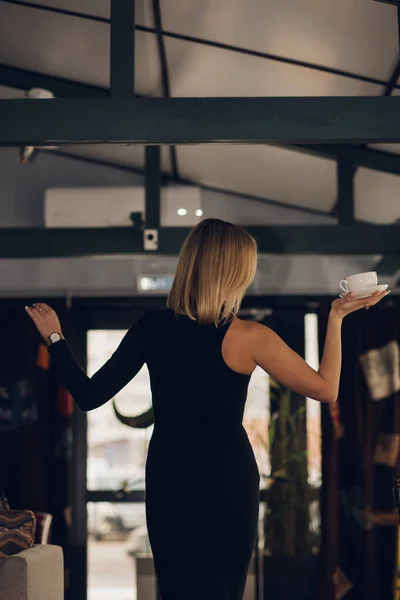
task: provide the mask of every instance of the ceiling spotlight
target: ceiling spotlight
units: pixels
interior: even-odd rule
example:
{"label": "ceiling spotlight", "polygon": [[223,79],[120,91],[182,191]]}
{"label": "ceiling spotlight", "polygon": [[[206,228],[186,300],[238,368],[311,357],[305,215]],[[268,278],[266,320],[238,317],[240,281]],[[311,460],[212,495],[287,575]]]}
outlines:
{"label": "ceiling spotlight", "polygon": [[177,212],[179,216],[185,216],[187,214],[187,210],[184,208],[179,208]]}
{"label": "ceiling spotlight", "polygon": [[195,212],[195,214],[198,218],[199,217],[203,215],[203,211],[201,209],[197,209]]}

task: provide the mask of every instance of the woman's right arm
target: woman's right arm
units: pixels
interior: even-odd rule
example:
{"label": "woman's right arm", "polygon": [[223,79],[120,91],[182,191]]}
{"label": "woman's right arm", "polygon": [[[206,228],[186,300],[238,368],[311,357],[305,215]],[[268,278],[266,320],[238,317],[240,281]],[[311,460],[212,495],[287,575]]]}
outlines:
{"label": "woman's right arm", "polygon": [[[329,316],[324,348],[319,370],[314,370],[275,333],[269,328],[254,322],[252,345],[253,359],[261,368],[286,387],[304,396],[323,402],[331,403],[336,401],[338,394],[342,359],[341,336],[342,323],[344,316],[365,307],[366,300],[353,300],[349,294],[346,298],[334,300]],[[368,305],[372,306],[381,300],[387,293],[383,292],[368,299]]]}
{"label": "woman's right arm", "polygon": [[286,387],[298,393],[303,396],[311,398],[321,402],[335,402],[337,398],[341,365],[341,334],[342,318],[330,315],[323,355],[319,371],[315,370],[306,363],[304,359],[287,345],[274,331],[267,327],[259,324],[255,324],[258,331],[254,331],[253,357],[257,365]]}

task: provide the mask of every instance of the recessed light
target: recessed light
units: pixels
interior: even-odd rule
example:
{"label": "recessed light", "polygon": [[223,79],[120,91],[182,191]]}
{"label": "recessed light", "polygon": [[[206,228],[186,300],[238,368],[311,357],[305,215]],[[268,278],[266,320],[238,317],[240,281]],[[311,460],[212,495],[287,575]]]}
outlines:
{"label": "recessed light", "polygon": [[184,208],[179,208],[177,212],[179,216],[185,216],[187,214],[187,210]]}
{"label": "recessed light", "polygon": [[201,209],[197,209],[195,212],[195,215],[199,217],[203,215],[203,211]]}

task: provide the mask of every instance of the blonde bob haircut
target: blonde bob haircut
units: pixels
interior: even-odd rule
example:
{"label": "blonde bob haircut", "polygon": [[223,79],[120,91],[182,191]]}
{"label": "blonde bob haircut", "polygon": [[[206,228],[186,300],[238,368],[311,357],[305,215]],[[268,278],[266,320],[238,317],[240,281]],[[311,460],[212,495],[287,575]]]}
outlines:
{"label": "blonde bob haircut", "polygon": [[167,303],[169,308],[173,309],[176,315],[185,315],[201,324],[213,324],[217,327],[233,319],[237,314],[246,290],[255,277],[257,265],[257,244],[254,238],[243,228],[219,219],[204,219],[191,232],[184,243],[180,255],[176,273]]}

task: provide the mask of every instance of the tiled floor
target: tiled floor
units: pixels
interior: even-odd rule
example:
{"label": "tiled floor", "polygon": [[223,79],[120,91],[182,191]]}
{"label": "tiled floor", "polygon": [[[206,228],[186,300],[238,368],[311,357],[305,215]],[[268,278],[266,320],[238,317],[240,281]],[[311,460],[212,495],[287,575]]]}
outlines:
{"label": "tiled floor", "polygon": [[132,596],[132,588],[116,587],[108,587],[106,588],[90,588],[88,591],[88,600],[130,600],[133,598],[136,600],[136,593]]}
{"label": "tiled floor", "polygon": [[136,600],[135,571],[135,562],[127,554],[127,546],[125,542],[111,541],[105,541],[99,542],[89,539],[88,544],[88,600]]}

